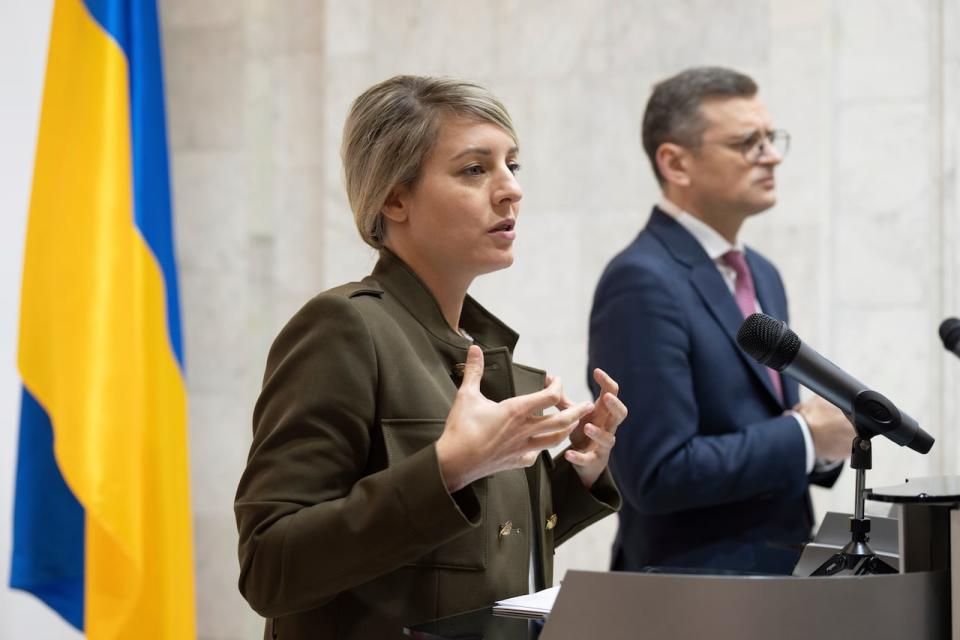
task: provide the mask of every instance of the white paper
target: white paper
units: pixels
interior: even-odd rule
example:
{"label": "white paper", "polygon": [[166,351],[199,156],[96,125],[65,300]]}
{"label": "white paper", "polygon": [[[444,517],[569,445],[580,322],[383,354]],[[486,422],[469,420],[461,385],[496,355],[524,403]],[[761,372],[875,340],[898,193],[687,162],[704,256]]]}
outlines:
{"label": "white paper", "polygon": [[531,594],[518,596],[496,602],[493,608],[494,614],[541,618],[547,616],[551,610],[561,587],[557,586]]}

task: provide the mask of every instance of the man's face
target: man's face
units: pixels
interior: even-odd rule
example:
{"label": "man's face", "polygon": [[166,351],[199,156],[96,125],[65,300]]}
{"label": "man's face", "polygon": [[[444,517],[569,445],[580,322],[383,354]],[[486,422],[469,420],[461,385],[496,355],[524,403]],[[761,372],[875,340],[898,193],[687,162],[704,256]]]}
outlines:
{"label": "man's face", "polygon": [[764,144],[762,153],[743,153],[747,150],[759,151],[751,144],[764,140],[773,129],[772,119],[764,105],[757,97],[747,98],[717,99],[705,102],[701,106],[700,112],[707,124],[699,146],[690,150],[688,173],[690,179],[689,194],[701,209],[723,215],[748,216],[768,209],[776,203],[774,169],[783,159],[769,144]]}

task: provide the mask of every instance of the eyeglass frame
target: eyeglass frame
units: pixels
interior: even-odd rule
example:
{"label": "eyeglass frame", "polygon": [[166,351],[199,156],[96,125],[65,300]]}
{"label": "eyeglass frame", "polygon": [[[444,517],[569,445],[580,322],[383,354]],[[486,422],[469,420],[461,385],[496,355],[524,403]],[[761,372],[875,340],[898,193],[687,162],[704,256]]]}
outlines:
{"label": "eyeglass frame", "polygon": [[[788,131],[781,129],[773,129],[765,132],[755,130],[745,139],[739,142],[717,141],[701,141],[698,146],[710,144],[717,144],[738,150],[745,161],[751,165],[759,165],[768,148],[776,150],[781,160],[785,158],[790,148],[791,137]],[[782,136],[784,141],[784,147],[782,152],[779,151],[772,139]],[[755,157],[752,161],[748,154],[752,153],[754,148],[760,148]],[[752,139],[759,134],[756,140]]]}

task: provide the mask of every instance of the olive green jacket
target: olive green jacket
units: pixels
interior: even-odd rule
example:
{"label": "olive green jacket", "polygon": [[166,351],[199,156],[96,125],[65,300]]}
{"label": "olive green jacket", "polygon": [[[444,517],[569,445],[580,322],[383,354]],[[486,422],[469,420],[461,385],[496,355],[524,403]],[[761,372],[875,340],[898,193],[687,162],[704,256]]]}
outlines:
{"label": "olive green jacket", "polygon": [[[239,530],[240,590],[252,607],[268,619],[264,637],[283,639],[400,639],[402,626],[486,606],[498,599],[528,592],[532,535],[539,551],[533,564],[537,586],[551,585],[553,548],[583,528],[619,508],[620,496],[607,471],[588,492],[568,462],[543,453],[532,468],[496,473],[450,495],[442,480],[434,447],[456,394],[469,341],[449,328],[428,289],[403,262],[386,250],[369,278],[322,293],[306,304],[279,333],[269,354],[262,391],[254,411],[254,439],[234,504]],[[517,335],[468,296],[462,312],[461,326],[484,350],[485,368],[480,391],[494,401],[544,388],[544,372],[511,362]]]}

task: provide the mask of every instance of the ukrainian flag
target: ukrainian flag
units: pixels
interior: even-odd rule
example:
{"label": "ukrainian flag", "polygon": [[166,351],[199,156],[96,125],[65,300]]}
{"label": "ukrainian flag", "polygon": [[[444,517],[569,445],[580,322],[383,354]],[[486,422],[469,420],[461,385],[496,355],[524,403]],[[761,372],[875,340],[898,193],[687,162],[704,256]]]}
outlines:
{"label": "ukrainian flag", "polygon": [[55,0],[26,241],[18,363],[23,382],[11,586],[32,592],[90,638],[189,639],[195,636],[194,586],[190,519],[185,386],[172,232],[159,33],[155,0]]}

